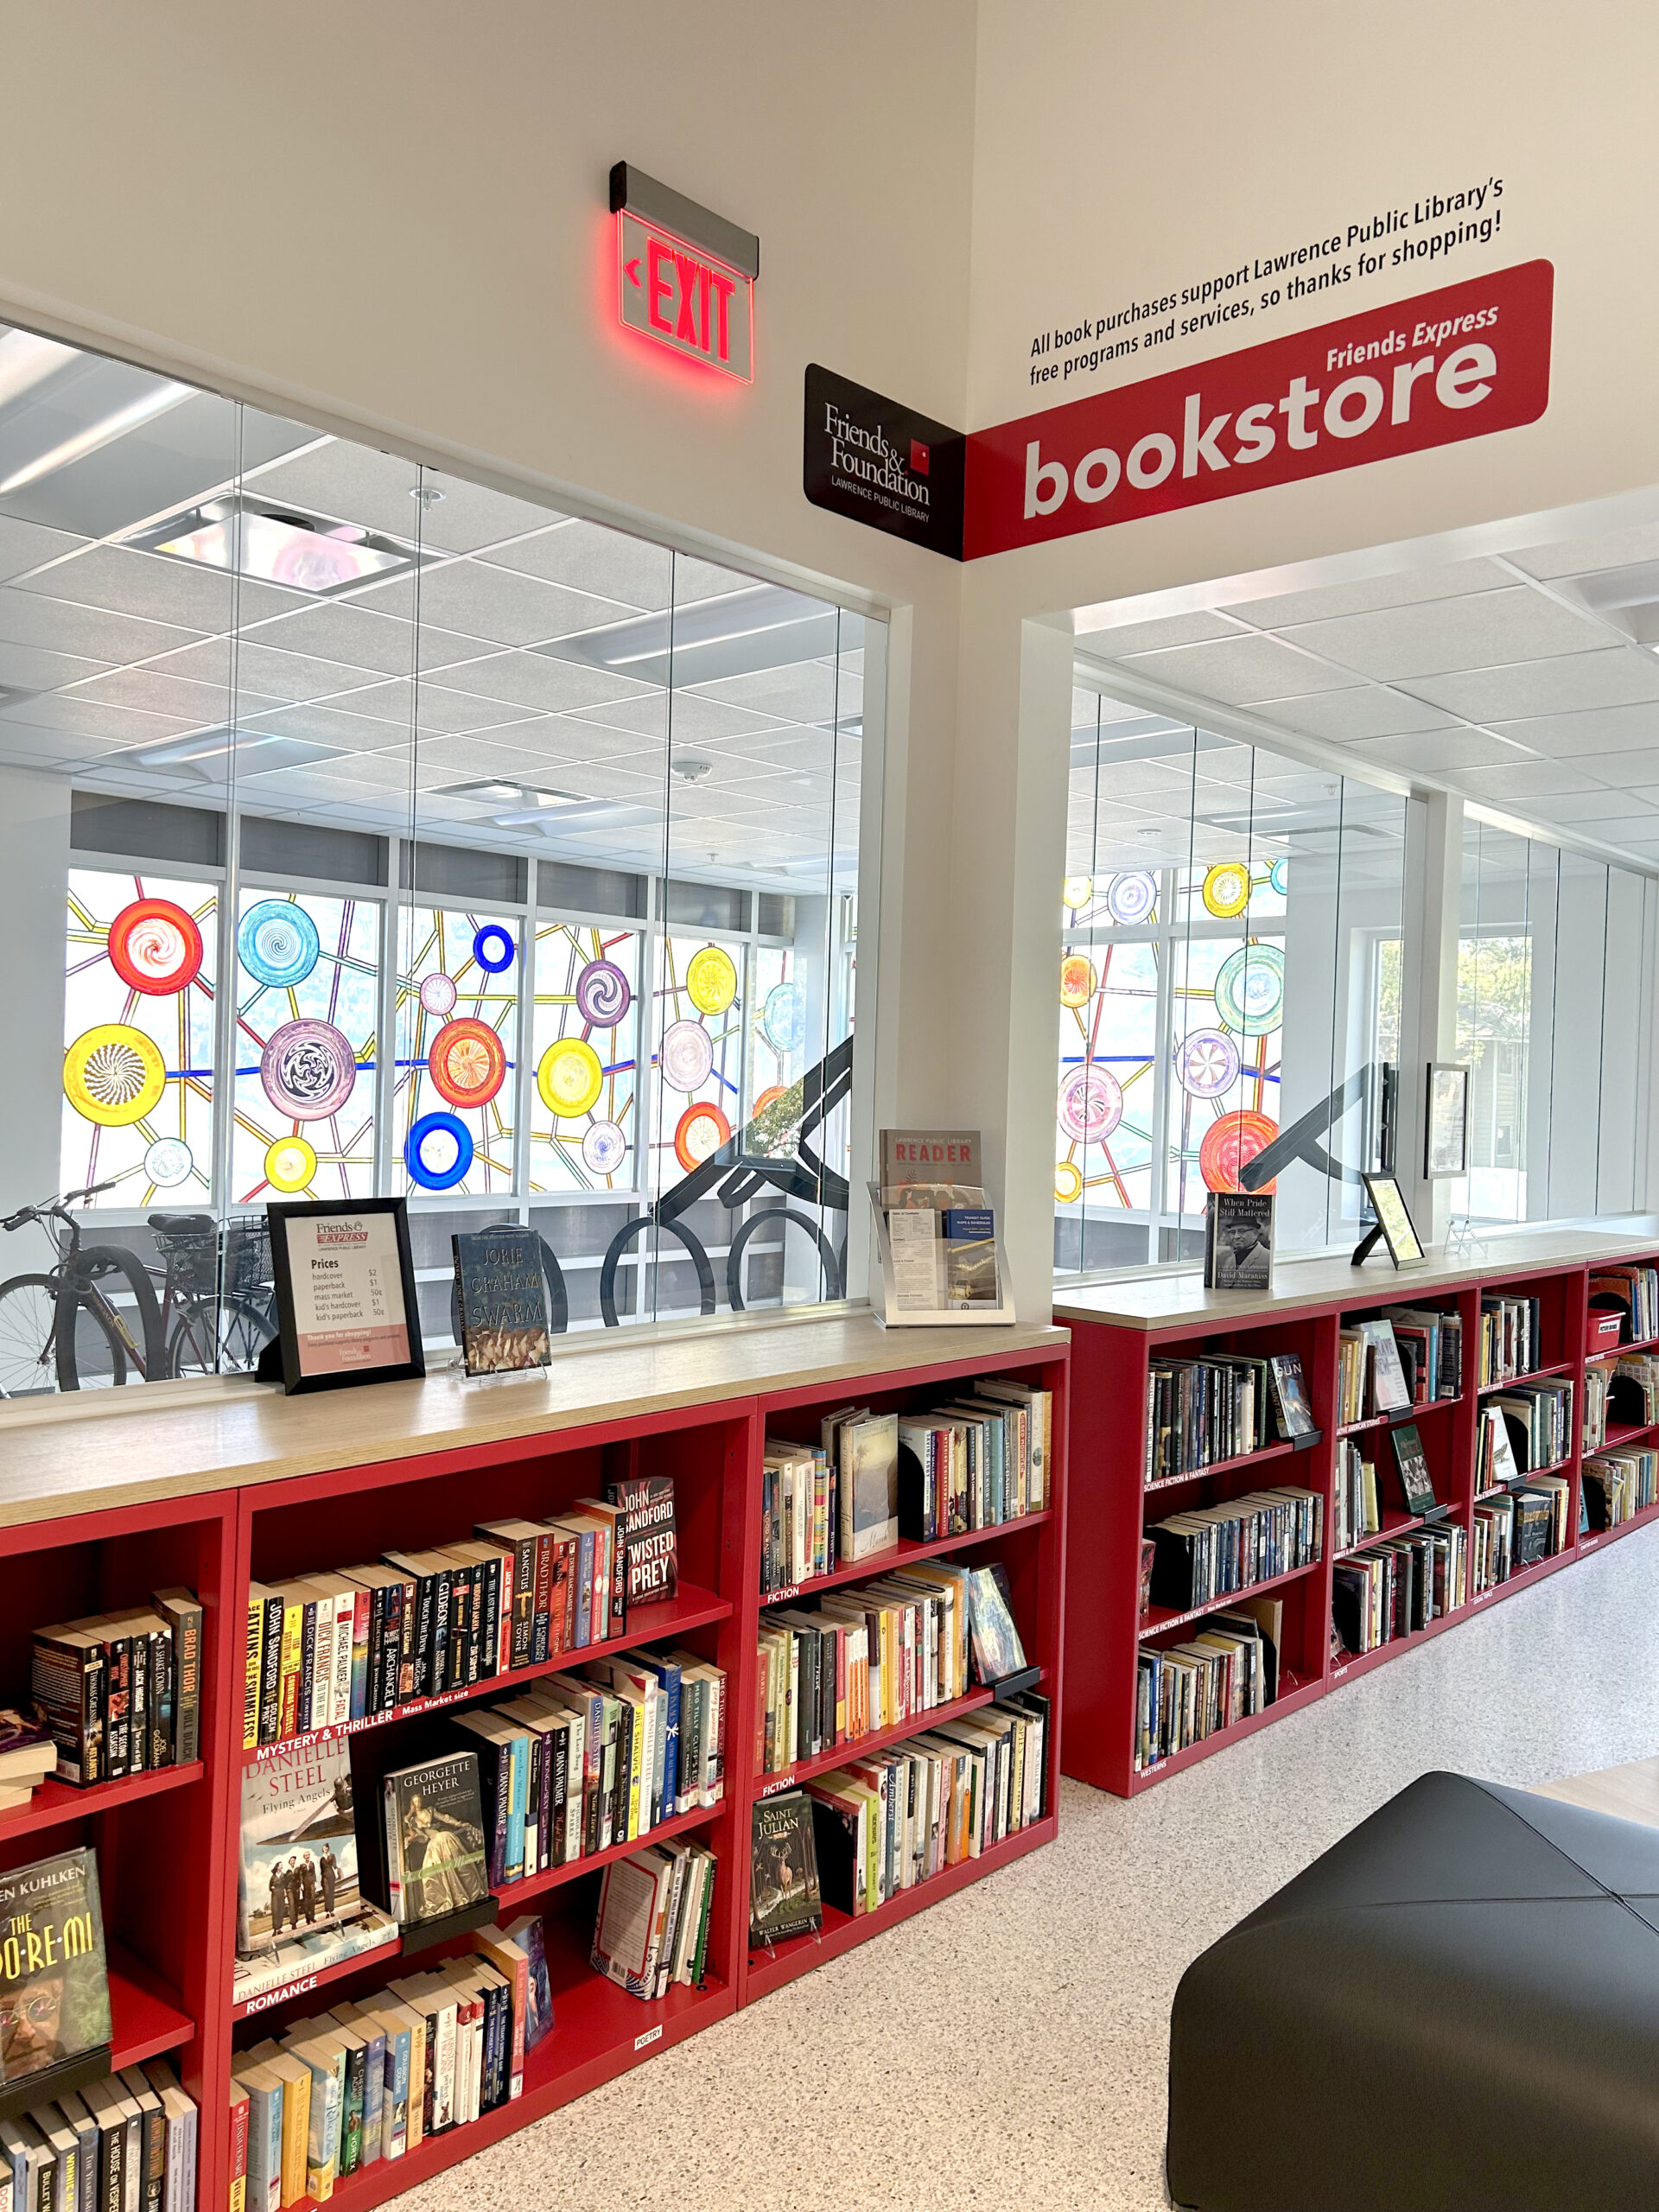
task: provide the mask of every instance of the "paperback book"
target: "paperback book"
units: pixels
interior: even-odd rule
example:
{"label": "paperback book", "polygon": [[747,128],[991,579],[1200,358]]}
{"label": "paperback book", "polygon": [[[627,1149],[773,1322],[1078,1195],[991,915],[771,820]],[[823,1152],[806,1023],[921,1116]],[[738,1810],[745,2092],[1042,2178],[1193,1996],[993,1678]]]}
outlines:
{"label": "paperback book", "polygon": [[627,1604],[653,1605],[674,1596],[677,1585],[677,1543],[673,1478],[654,1475],[606,1484],[603,1495],[607,1503],[623,1512],[622,1544],[626,1559]]}
{"label": "paperback book", "polygon": [[842,1560],[855,1563],[895,1547],[899,1541],[899,1422],[895,1414],[873,1414],[868,1408],[845,1409],[825,1417],[822,1428],[823,1446],[836,1468],[840,1523],[839,1550]]}
{"label": "paperback book", "polygon": [[0,1875],[0,2082],[11,2083],[111,2040],[111,2026],[96,1853],[88,1847],[54,1854]]}
{"label": "paperback book", "polygon": [[480,1799],[479,1761],[475,1752],[462,1750],[386,1774],[382,1783],[387,1904],[393,1916],[404,1925],[446,1917],[483,1898],[488,1891],[488,1866]]}
{"label": "paperback book", "polygon": [[350,1759],[347,1746],[339,1744],[315,1749],[285,1751],[244,1771],[234,2003],[243,2002],[396,1939],[396,1927],[361,1894]]}
{"label": "paperback book", "polygon": [[1271,1286],[1274,1199],[1269,1193],[1211,1192],[1206,1201],[1204,1281],[1205,1288],[1262,1291]]}
{"label": "paperback book", "polygon": [[526,1229],[454,1234],[452,1238],[466,1371],[469,1376],[530,1370],[550,1365],[550,1344],[541,1240],[537,1232]]}
{"label": "paperback book", "polygon": [[804,1793],[792,1791],[753,1806],[750,1940],[755,1945],[767,1945],[820,1929],[823,1921],[811,1807]]}
{"label": "paperback book", "polygon": [[1389,1433],[1402,1487],[1409,1514],[1421,1517],[1433,1512],[1437,1503],[1425,1451],[1415,1422],[1399,1423]]}

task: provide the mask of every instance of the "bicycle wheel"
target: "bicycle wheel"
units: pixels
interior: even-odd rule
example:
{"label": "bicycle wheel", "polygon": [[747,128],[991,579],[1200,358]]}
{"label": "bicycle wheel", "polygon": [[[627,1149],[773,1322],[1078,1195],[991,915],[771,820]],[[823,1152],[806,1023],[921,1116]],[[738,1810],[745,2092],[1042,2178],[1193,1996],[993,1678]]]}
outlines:
{"label": "bicycle wheel", "polygon": [[58,1380],[61,1390],[85,1390],[125,1385],[134,1360],[115,1320],[111,1317],[96,1290],[78,1296],[73,1305],[74,1327],[67,1338],[60,1331],[56,1344]]}
{"label": "bicycle wheel", "polygon": [[264,1345],[276,1332],[274,1322],[254,1301],[238,1299],[218,1301],[205,1300],[193,1301],[180,1310],[180,1319],[169,1339],[169,1373],[175,1377],[212,1373],[251,1372]]}
{"label": "bicycle wheel", "polygon": [[0,1287],[0,1396],[16,1397],[54,1393],[58,1387],[54,1325],[56,1314],[56,1288],[50,1278],[42,1273],[16,1277]]}
{"label": "bicycle wheel", "polygon": [[174,1378],[213,1374],[219,1370],[217,1353],[215,1300],[203,1299],[180,1305],[167,1344],[167,1374]]}
{"label": "bicycle wheel", "polygon": [[252,1372],[264,1349],[277,1334],[273,1298],[269,1309],[256,1300],[238,1299],[226,1303],[220,1311],[220,1372],[234,1373]]}

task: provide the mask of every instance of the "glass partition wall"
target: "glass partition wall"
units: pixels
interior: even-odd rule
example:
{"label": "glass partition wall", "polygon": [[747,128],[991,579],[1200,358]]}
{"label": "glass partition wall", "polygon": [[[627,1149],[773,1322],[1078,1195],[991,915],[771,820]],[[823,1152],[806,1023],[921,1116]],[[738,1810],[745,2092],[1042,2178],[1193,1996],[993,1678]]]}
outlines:
{"label": "glass partition wall", "polygon": [[268,1200],[407,1196],[428,1346],[450,1340],[454,1232],[526,1222],[543,1237],[556,1320],[575,1329],[839,1298],[845,1287],[866,618],[843,607],[15,330],[0,339],[0,901],[7,918],[12,1109],[0,1181],[5,1217],[72,1192],[65,1209],[18,1219],[0,1251],[0,1391],[48,1390],[248,1366],[271,1331]]}

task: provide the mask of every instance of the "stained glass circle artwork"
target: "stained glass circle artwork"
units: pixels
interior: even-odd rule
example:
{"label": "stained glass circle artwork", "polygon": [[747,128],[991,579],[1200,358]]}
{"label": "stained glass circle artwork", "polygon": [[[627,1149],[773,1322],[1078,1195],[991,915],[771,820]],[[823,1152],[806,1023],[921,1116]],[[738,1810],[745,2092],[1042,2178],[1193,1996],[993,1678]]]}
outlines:
{"label": "stained glass circle artwork", "polygon": [[194,1166],[194,1157],[189,1145],[179,1137],[165,1137],[157,1140],[148,1147],[144,1156],[144,1171],[150,1182],[158,1188],[174,1188],[188,1179]]}
{"label": "stained glass circle artwork", "polygon": [[708,1032],[698,1023],[686,1020],[671,1024],[663,1035],[659,1062],[664,1081],[671,1087],[685,1094],[694,1091],[709,1077],[713,1064],[713,1044]]}
{"label": "stained glass circle artwork", "polygon": [[310,1184],[316,1172],[317,1163],[315,1150],[306,1137],[295,1134],[278,1137],[268,1147],[264,1161],[265,1179],[271,1188],[289,1195],[302,1191]]}
{"label": "stained glass circle artwork", "polygon": [[762,1026],[768,1039],[779,1053],[789,1054],[798,1050],[806,1042],[807,1007],[805,993],[798,984],[785,982],[775,986],[766,994],[762,1014]]}
{"label": "stained glass circle artwork", "polygon": [[1154,910],[1156,896],[1156,879],[1146,871],[1130,871],[1114,875],[1106,895],[1107,910],[1114,920],[1127,926],[1144,922]]}
{"label": "stained glass circle artwork", "polygon": [[[1206,1132],[1199,1148],[1199,1171],[1207,1190],[1234,1193],[1240,1191],[1239,1171],[1278,1136],[1278,1124],[1267,1115],[1249,1109],[1219,1116]],[[1269,1194],[1276,1186],[1271,1182],[1261,1187]]]}
{"label": "stained glass circle artwork", "polygon": [[609,961],[597,960],[587,963],[575,982],[575,995],[577,1007],[584,1020],[593,1027],[612,1028],[623,1020],[631,1005],[632,994],[629,979],[620,968]]}
{"label": "stained glass circle artwork", "polygon": [[1183,1090],[1194,1098],[1209,1099],[1224,1094],[1237,1078],[1241,1065],[1239,1051],[1230,1037],[1215,1029],[1193,1032],[1174,1047],[1175,1074]]}
{"label": "stained glass circle artwork", "polygon": [[1060,1086],[1058,1116],[1061,1127],[1075,1141],[1098,1142],[1110,1135],[1119,1124],[1123,1112],[1122,1091],[1117,1078],[1103,1067],[1088,1064],[1073,1070]]}
{"label": "stained glass circle artwork", "polygon": [[602,1064],[591,1046],[579,1039],[563,1039],[548,1046],[538,1064],[537,1079],[539,1096],[556,1119],[571,1119],[590,1111],[599,1097],[604,1081]]}
{"label": "stained glass circle artwork", "polygon": [[1063,905],[1074,913],[1088,906],[1093,895],[1093,880],[1086,874],[1065,878],[1062,889]]}
{"label": "stained glass circle artwork", "polygon": [[446,973],[438,971],[423,977],[419,988],[420,1003],[424,1010],[440,1019],[446,1018],[453,1010],[457,1000],[457,988],[454,979]]}
{"label": "stained glass circle artwork", "polygon": [[69,1102],[82,1117],[99,1127],[125,1127],[139,1122],[159,1104],[165,1089],[165,1066],[159,1046],[142,1031],[124,1023],[105,1023],[86,1031],[70,1045],[65,1055],[64,1089]]}
{"label": "stained glass circle artwork", "polygon": [[423,1115],[410,1127],[404,1147],[404,1163],[411,1180],[426,1190],[442,1191],[452,1188],[464,1178],[474,1160],[474,1141],[465,1126],[454,1114],[442,1111]]}
{"label": "stained glass circle artwork", "polygon": [[779,1099],[786,1095],[785,1087],[780,1084],[773,1084],[764,1089],[754,1100],[752,1110],[752,1118],[759,1117]]}
{"label": "stained glass circle artwork", "polygon": [[1098,977],[1093,962],[1084,954],[1074,952],[1064,957],[1061,963],[1060,999],[1063,1006],[1075,1009],[1082,1007],[1093,997],[1097,988]]}
{"label": "stained glass circle artwork", "polygon": [[439,1031],[428,1053],[428,1067],[435,1090],[448,1104],[461,1108],[478,1108],[487,1104],[501,1089],[506,1070],[505,1049],[497,1032],[486,1022],[469,1017],[447,1022]]}
{"label": "stained glass circle artwork", "polygon": [[1288,874],[1288,856],[1281,856],[1273,862],[1268,871],[1268,881],[1273,890],[1281,896],[1287,894]]}
{"label": "stained glass circle artwork", "polygon": [[613,1174],[621,1165],[626,1154],[626,1139],[621,1128],[613,1122],[603,1121],[592,1123],[583,1135],[581,1149],[583,1161],[593,1173],[606,1175]]}
{"label": "stained glass circle artwork", "polygon": [[321,951],[316,925],[307,910],[289,900],[265,900],[251,908],[243,917],[238,931],[238,955],[243,968],[264,986],[289,988],[304,980],[315,966]]}
{"label": "stained glass circle artwork", "polygon": [[118,975],[129,988],[148,996],[172,995],[186,988],[200,972],[203,957],[202,938],[195,920],[182,906],[164,899],[143,899],[129,904],[111,923],[108,938],[109,958]]}
{"label": "stained glass circle artwork", "polygon": [[1217,918],[1230,918],[1242,912],[1249,903],[1252,884],[1248,863],[1231,861],[1214,864],[1205,872],[1201,895],[1205,908]]}
{"label": "stained glass circle artwork", "polygon": [[499,923],[486,923],[477,928],[473,943],[473,956],[479,967],[488,974],[500,974],[512,964],[516,948],[512,932]]}
{"label": "stained glass circle artwork", "polygon": [[675,1128],[674,1150],[680,1166],[689,1172],[699,1166],[728,1141],[731,1134],[729,1121],[717,1104],[701,1102],[686,1108]]}
{"label": "stained glass circle artwork", "polygon": [[1055,1173],[1055,1197],[1059,1204],[1068,1204],[1075,1201],[1081,1194],[1084,1185],[1083,1174],[1072,1161],[1061,1161],[1057,1163]]}
{"label": "stained glass circle artwork", "polygon": [[687,966],[685,988],[694,1007],[703,1015],[715,1015],[727,1010],[736,995],[737,971],[730,955],[719,946],[707,945],[693,955]]}
{"label": "stained glass circle artwork", "polygon": [[261,1056],[260,1077],[267,1098],[278,1112],[301,1121],[325,1118],[339,1110],[350,1098],[358,1076],[354,1052],[349,1039],[335,1026],[321,1020],[302,1019],[283,1025],[270,1036]]}
{"label": "stained glass circle artwork", "polygon": [[1212,994],[1218,1015],[1230,1028],[1245,1036],[1262,1036],[1280,1025],[1285,990],[1284,952],[1279,946],[1253,943],[1239,947],[1226,957],[1217,974]]}

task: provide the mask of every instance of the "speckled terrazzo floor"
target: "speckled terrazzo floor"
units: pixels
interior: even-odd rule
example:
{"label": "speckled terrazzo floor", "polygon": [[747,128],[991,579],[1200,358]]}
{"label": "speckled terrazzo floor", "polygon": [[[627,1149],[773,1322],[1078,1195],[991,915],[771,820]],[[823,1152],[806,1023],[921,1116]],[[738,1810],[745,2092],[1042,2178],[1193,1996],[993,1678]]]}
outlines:
{"label": "speckled terrazzo floor", "polygon": [[746,2212],[842,2212],[870,2190],[912,2212],[1136,2211],[1160,2206],[1166,2018],[1173,1987],[1188,1960],[1356,1821],[1420,1772],[1441,1766],[1520,1785],[1644,1756],[1659,1748],[1659,1524],[1512,1599],[1129,1804],[1066,1783],[1060,1840],[422,2187],[403,2201],[420,2212],[637,2212],[696,2204]]}

